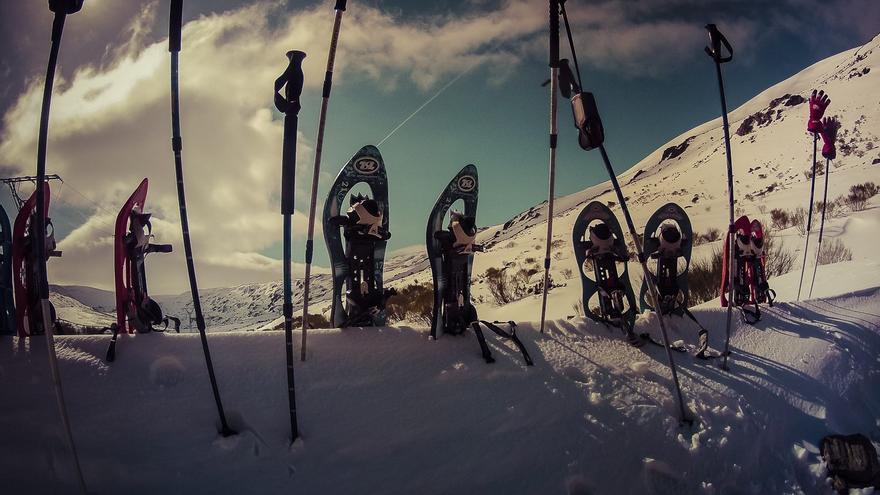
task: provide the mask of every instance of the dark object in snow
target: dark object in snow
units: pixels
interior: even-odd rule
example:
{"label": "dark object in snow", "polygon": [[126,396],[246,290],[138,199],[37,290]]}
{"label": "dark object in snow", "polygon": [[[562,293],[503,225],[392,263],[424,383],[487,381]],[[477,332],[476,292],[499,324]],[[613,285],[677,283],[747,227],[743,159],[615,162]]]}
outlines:
{"label": "dark object in snow", "polygon": [[207,369],[220,422],[220,433],[224,438],[237,433],[228,426],[217,383],[206,334],[206,327],[203,315],[194,265],[186,204],[182,157],[182,142],[180,120],[179,59],[181,48],[181,36],[183,0],[172,0],[170,7],[169,36],[170,68],[172,136],[172,148],[174,159],[182,237],[187,268],[188,276],[197,328],[199,332]]}
{"label": "dark object in snow", "polygon": [[[369,145],[360,149],[341,169],[329,192],[323,211],[323,231],[332,270],[332,293],[331,322],[334,327],[384,326],[386,322],[386,301],[394,292],[383,288],[384,257],[387,241],[391,236],[389,229],[388,181],[384,162],[376,146]],[[370,197],[357,194],[350,197],[350,206],[346,211],[342,210],[345,197],[357,183],[365,183],[370,189]],[[345,293],[345,302],[343,306],[343,286]]]}
{"label": "dark object in snow", "polygon": [[[151,253],[172,253],[172,246],[168,244],[160,245],[150,243],[151,237],[151,214],[146,212],[144,207],[148,188],[148,179],[144,178],[123,206],[117,216],[115,224],[114,245],[114,267],[117,321],[112,328],[112,336],[106,356],[106,362],[114,362],[118,333],[141,333],[166,330],[171,322],[175,331],[179,334],[180,320],[176,317],[164,315],[159,305],[149,296],[148,291],[145,263],[146,256]],[[155,328],[158,324],[163,324],[163,328]]]}
{"label": "dark object in snow", "polygon": [[[476,222],[476,213],[478,197],[478,176],[476,166],[469,164],[462,168],[439,196],[429,216],[426,231],[426,245],[432,273],[434,295],[431,334],[432,338],[437,339],[438,329],[447,334],[460,335],[472,328],[476,336],[484,359],[488,364],[495,361],[487,344],[480,324],[503,338],[512,340],[522,354],[527,366],[533,366],[532,360],[516,333],[516,324],[512,321],[507,322],[510,330],[506,331],[492,323],[478,319],[477,312],[471,301],[470,288],[474,251],[483,251],[483,246],[474,242],[477,233]],[[464,203],[464,212],[450,211],[451,205],[460,200]],[[448,211],[450,218],[448,228],[444,229],[442,225]]]}
{"label": "dark object in snow", "polygon": [[821,454],[827,465],[829,478],[832,478],[832,486],[839,494],[847,493],[849,488],[862,488],[869,487],[880,488],[880,465],[875,448],[869,439],[860,433],[851,435],[828,435],[821,440],[820,447]]}

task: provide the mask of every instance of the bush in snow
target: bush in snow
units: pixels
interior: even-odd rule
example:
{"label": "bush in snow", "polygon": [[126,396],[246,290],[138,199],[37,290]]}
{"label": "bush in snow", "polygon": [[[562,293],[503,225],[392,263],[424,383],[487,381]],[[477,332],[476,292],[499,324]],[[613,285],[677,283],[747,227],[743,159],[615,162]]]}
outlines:
{"label": "bush in snow", "polygon": [[576,315],[582,317],[584,316],[584,311],[583,302],[579,299],[574,303],[572,304],[572,308],[575,312]]}
{"label": "bush in snow", "polygon": [[770,211],[771,221],[773,228],[781,230],[786,228],[790,226],[790,219],[789,214],[786,210],[775,208]]}
{"label": "bush in snow", "polygon": [[853,211],[861,211],[866,209],[867,201],[874,196],[878,194],[878,186],[872,182],[866,182],[866,183],[854,185],[850,187],[850,191],[844,200],[845,204]]}
{"label": "bush in snow", "polygon": [[527,269],[522,268],[511,274],[507,273],[507,267],[499,269],[492,267],[487,270],[484,275],[491,294],[493,298],[498,305],[504,305],[522,298],[529,293],[529,279],[538,271],[534,267]]}
{"label": "bush in snow", "polygon": [[721,249],[715,248],[708,258],[692,261],[689,271],[689,295],[690,293],[689,305],[693,306],[715,298],[719,296],[723,262]]}
{"label": "bush in snow", "polygon": [[793,225],[802,236],[806,233],[806,221],[807,213],[806,209],[802,207],[798,207],[789,214],[789,217],[792,227]]}
{"label": "bush in snow", "polygon": [[386,310],[389,322],[397,322],[405,320],[415,321],[426,324],[430,324],[432,319],[434,298],[432,285],[426,284],[412,284],[398,290],[394,296],[390,297],[386,305]]}
{"label": "bush in snow", "polygon": [[851,261],[853,257],[851,250],[846,247],[839,239],[831,239],[830,241],[822,244],[818,257],[818,264],[821,265],[831,264],[844,261]]}
{"label": "bush in snow", "polygon": [[[309,314],[309,328],[332,328],[333,326],[327,318],[320,314]],[[302,316],[296,316],[293,320],[293,328],[302,328]],[[283,330],[284,326],[284,322],[282,322],[271,329],[275,330]]]}
{"label": "bush in snow", "polygon": [[561,270],[562,275],[565,280],[570,280],[573,276],[573,270],[569,268],[565,268]]}

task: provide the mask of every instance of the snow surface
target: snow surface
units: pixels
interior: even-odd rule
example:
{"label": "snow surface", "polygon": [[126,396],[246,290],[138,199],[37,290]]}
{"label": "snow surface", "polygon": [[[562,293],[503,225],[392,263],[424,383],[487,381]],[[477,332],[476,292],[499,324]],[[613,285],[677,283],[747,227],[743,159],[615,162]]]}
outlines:
{"label": "snow surface", "polygon": [[[734,352],[729,373],[710,363],[676,353],[686,404],[697,420],[693,426],[680,425],[670,391],[670,376],[661,347],[629,348],[616,333],[585,319],[554,320],[543,336],[524,324],[519,332],[537,365],[526,368],[516,350],[488,336],[498,362],[486,366],[473,336],[428,340],[426,329],[405,327],[312,331],[308,360],[295,366],[302,438],[289,449],[283,332],[235,332],[212,334],[210,340],[225,407],[239,435],[225,439],[216,435],[216,415],[197,335],[145,334],[120,339],[116,363],[105,364],[106,336],[59,337],[57,343],[69,409],[86,478],[93,493],[622,493],[829,493],[815,449],[820,437],[833,432],[864,432],[878,439],[880,419],[880,289],[874,288],[831,298],[775,306],[754,328],[737,322],[731,341]],[[0,338],[0,377],[8,386],[0,387],[0,481],[20,493],[74,493],[70,459],[62,439],[46,363],[45,341]],[[725,312],[719,308],[696,309],[696,316],[710,328],[722,328]],[[695,330],[688,321],[678,320],[672,338],[694,343]],[[653,318],[642,318],[637,329],[657,331]],[[722,347],[722,332],[712,332],[712,348]]]}
{"label": "snow surface", "polygon": [[[592,199],[617,202],[607,182],[557,200],[552,278],[561,285],[550,291],[548,332],[539,335],[528,322],[519,331],[537,366],[526,368],[515,350],[487,335],[499,362],[484,364],[473,336],[430,339],[422,326],[310,331],[308,361],[295,365],[302,439],[288,448],[283,334],[256,330],[278,324],[280,284],[257,284],[203,291],[214,361],[227,412],[241,434],[224,440],[216,435],[216,417],[198,337],[191,334],[121,336],[115,364],[104,363],[107,335],[58,337],[57,346],[73,428],[88,483],[94,493],[562,493],[573,494],[662,493],[830,493],[816,445],[825,434],[860,432],[880,441],[880,259],[877,254],[880,198],[873,198],[866,210],[827,220],[825,240],[840,239],[853,253],[853,260],[820,267],[812,300],[795,303],[798,270],[769,280],[781,300],[754,328],[734,321],[731,370],[676,353],[686,404],[697,420],[693,426],[679,425],[663,348],[629,348],[615,331],[572,315],[581,291],[570,245],[570,229],[579,210]],[[829,112],[843,121],[829,196],[834,198],[856,183],[880,180],[880,109],[877,98],[880,36],[864,46],[833,56],[766,90],[730,114],[733,133],[751,117],[753,130],[732,137],[740,212],[769,222],[769,209],[806,206],[810,186],[802,172],[810,166],[811,138],[805,131],[806,104],[796,102],[813,88],[825,89],[833,99]],[[43,340],[3,337],[0,344],[0,483],[19,493],[68,493],[74,490],[70,459],[60,433]],[[678,136],[620,176],[637,225],[642,225],[657,207],[673,199],[686,207],[697,233],[728,224],[720,118]],[[540,299],[534,295],[501,307],[493,303],[481,275],[490,267],[541,265],[547,206],[542,203],[478,234],[489,253],[476,255],[473,294],[482,318],[534,322],[540,314]],[[107,323],[107,295],[88,288],[58,288],[52,297],[62,318],[97,325]],[[386,263],[386,281],[395,287],[431,281],[420,247],[395,252]],[[712,348],[722,348],[725,313],[715,300],[693,310],[710,331]],[[800,265],[804,237],[791,228],[773,233]],[[697,334],[692,322],[671,317],[671,338],[693,345]],[[167,313],[186,316],[189,294],[159,298]],[[316,309],[327,311],[328,278],[315,279]],[[657,333],[656,316],[644,314],[636,330]],[[709,256],[717,243],[695,247],[695,260]]]}

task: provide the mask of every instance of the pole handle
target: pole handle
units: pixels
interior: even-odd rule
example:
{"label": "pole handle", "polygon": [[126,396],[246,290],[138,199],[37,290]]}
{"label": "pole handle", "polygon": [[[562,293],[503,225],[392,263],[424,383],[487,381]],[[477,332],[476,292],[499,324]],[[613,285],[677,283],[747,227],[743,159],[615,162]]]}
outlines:
{"label": "pole handle", "polygon": [[[704,27],[708,30],[709,40],[711,47],[705,47],[705,52],[717,63],[725,63],[731,61],[733,57],[733,50],[730,44],[724,35],[720,32],[715,24],[708,24]],[[728,56],[722,56],[722,44],[728,53]]]}
{"label": "pole handle", "polygon": [[85,0],[49,0],[49,10],[56,14],[62,14],[67,15],[75,13],[81,10]]}
{"label": "pole handle", "polygon": [[334,10],[341,11],[345,11],[346,9],[347,0],[337,0],[335,5]]}
{"label": "pole handle", "polygon": [[[302,66],[306,53],[298,50],[292,50],[286,53],[289,60],[288,66],[282,74],[275,80],[274,87],[274,103],[276,108],[281,112],[287,114],[292,112],[295,115],[300,111],[300,97],[302,92],[304,81]],[[284,88],[284,94],[280,93],[282,88]]]}
{"label": "pole handle", "polygon": [[169,52],[179,52],[181,48],[182,12],[183,4],[183,0],[171,0],[169,30]]}

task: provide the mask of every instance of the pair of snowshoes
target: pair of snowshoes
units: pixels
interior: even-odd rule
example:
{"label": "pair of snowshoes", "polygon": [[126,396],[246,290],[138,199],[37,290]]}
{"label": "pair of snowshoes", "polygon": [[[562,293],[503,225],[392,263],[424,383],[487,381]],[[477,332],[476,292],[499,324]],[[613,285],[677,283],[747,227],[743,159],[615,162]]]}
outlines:
{"label": "pair of snowshoes", "polygon": [[[323,230],[332,268],[332,283],[331,322],[334,327],[344,327],[384,326],[387,320],[386,307],[387,300],[396,293],[393,289],[383,289],[384,256],[387,242],[391,235],[389,230],[388,181],[384,162],[377,148],[370,145],[362,148],[349,160],[339,173],[331,189],[323,211]],[[356,194],[350,198],[349,207],[343,215],[342,204],[347,195],[357,183],[364,183],[370,188],[371,196]],[[342,299],[343,285],[345,289],[345,305]]]}
{"label": "pair of snowshoes", "polygon": [[115,348],[119,333],[147,333],[153,331],[166,331],[170,324],[178,334],[180,327],[180,320],[172,316],[164,315],[158,303],[149,296],[145,265],[146,255],[153,253],[172,253],[172,246],[168,244],[154,244],[150,242],[152,227],[150,221],[151,214],[144,211],[144,207],[148,188],[148,179],[145,178],[124,204],[116,219],[114,241],[114,266],[117,322],[111,327],[112,333],[111,342],[107,352],[106,360],[111,363],[115,358]]}
{"label": "pair of snowshoes", "polygon": [[[649,333],[635,334],[634,326],[637,313],[636,300],[629,276],[628,263],[630,257],[619,222],[607,206],[594,200],[583,209],[576,220],[573,231],[573,244],[582,284],[582,303],[585,316],[607,326],[620,328],[629,344],[637,348],[649,343],[659,346],[665,345],[651,337]],[[687,271],[690,263],[692,228],[687,214],[677,205],[670,203],[657,210],[648,221],[643,238],[644,256],[656,261],[654,272],[646,274],[653,278],[658,289],[660,311],[665,315],[689,316],[700,328],[698,345],[695,356],[699,358],[715,357],[707,354],[708,333],[688,309],[688,290]],[[649,300],[647,282],[643,281],[639,298],[641,311],[654,309]],[[670,349],[687,353],[687,347],[670,345]]]}
{"label": "pair of snowshoes", "polygon": [[[730,263],[733,263],[734,275],[733,284],[734,294],[733,305],[741,309],[743,321],[749,324],[757,323],[761,317],[760,304],[767,304],[772,308],[776,295],[769,285],[766,274],[766,255],[764,251],[765,238],[762,224],[757,220],[750,220],[745,214],[734,223],[734,239],[735,251],[732,258],[729,247],[729,242],[725,243],[723,262],[722,281],[720,289],[722,307],[726,307],[732,302],[728,300],[728,282],[730,270]],[[748,307],[752,305],[754,309]]]}
{"label": "pair of snowshoes", "polygon": [[35,242],[45,242],[46,261],[52,257],[60,257],[62,253],[56,250],[53,225],[48,215],[50,202],[50,188],[48,184],[43,183],[44,209],[46,231],[41,234],[36,232],[36,190],[22,206],[14,222],[11,252],[12,256],[12,272],[15,301],[15,326],[20,337],[44,334],[46,330],[45,325],[51,325],[53,332],[57,329],[56,313],[53,305],[49,303],[50,322],[44,322],[41,309],[41,300],[39,292],[38,267]]}
{"label": "pair of snowshoes", "polygon": [[[495,361],[487,344],[481,324],[502,338],[512,340],[522,354],[526,365],[532,366],[533,362],[525,347],[516,334],[516,323],[512,321],[507,322],[509,330],[505,330],[498,326],[499,322],[490,322],[479,319],[475,307],[471,301],[470,287],[474,253],[482,251],[483,247],[475,242],[477,232],[476,215],[479,188],[477,168],[469,163],[450,182],[438,198],[429,216],[426,232],[426,245],[433,278],[434,300],[432,315],[431,337],[436,340],[438,331],[453,335],[462,335],[469,329],[473,330],[480,346],[483,359],[489,364]],[[463,211],[455,211],[450,208],[459,200],[463,203]],[[446,229],[442,225],[448,213],[450,219]]]}

